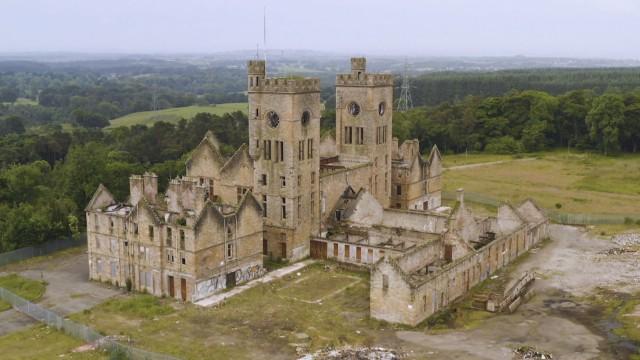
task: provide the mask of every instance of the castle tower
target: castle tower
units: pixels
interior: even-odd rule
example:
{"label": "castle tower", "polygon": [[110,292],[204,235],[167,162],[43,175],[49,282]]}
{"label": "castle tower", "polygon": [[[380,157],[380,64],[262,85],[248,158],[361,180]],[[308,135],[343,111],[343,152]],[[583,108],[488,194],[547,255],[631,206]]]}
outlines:
{"label": "castle tower", "polygon": [[366,72],[366,58],[351,58],[351,74],[338,74],[336,80],[336,140],[339,154],[346,159],[350,158],[361,161],[369,161],[372,165],[369,183],[370,191],[384,207],[388,207],[391,186],[392,117],[393,97],[393,76],[388,74],[374,74]]}
{"label": "castle tower", "polygon": [[320,104],[320,84],[318,79],[302,78],[268,78],[265,73],[265,62],[261,60],[251,60],[248,66],[249,134],[249,152],[254,160],[254,193],[263,206],[264,227],[263,254],[296,260],[308,256],[310,235],[318,234],[319,228],[319,154],[321,109]]}

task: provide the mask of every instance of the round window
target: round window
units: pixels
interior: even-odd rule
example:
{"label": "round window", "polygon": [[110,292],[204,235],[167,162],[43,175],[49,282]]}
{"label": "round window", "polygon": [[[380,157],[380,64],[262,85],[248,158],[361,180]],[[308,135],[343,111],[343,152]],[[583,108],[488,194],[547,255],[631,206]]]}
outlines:
{"label": "round window", "polygon": [[274,128],[278,126],[279,124],[279,117],[277,113],[273,111],[271,111],[267,113],[267,119],[268,121],[270,126]]}
{"label": "round window", "polygon": [[348,109],[349,113],[353,116],[357,116],[360,112],[360,106],[355,102],[351,102],[348,107]]}
{"label": "round window", "polygon": [[301,120],[302,125],[306,125],[309,123],[310,119],[311,116],[309,111],[305,111],[302,113]]}
{"label": "round window", "polygon": [[384,102],[382,102],[379,104],[378,111],[380,116],[384,115],[385,110],[385,106],[386,106]]}

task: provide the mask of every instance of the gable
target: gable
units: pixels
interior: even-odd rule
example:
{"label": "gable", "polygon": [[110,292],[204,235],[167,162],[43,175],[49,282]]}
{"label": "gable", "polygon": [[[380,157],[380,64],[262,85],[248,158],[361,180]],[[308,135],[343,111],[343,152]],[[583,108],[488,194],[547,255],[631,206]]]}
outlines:
{"label": "gable", "polygon": [[223,166],[220,171],[221,176],[233,180],[234,185],[253,186],[254,175],[253,160],[249,157],[248,148],[246,144],[243,144]]}
{"label": "gable", "polygon": [[440,176],[442,172],[442,159],[439,150],[435,144],[430,153],[428,161],[429,165],[429,176],[432,177]]}
{"label": "gable", "polygon": [[517,209],[518,212],[524,220],[530,223],[536,223],[541,222],[546,220],[546,216],[542,210],[531,200],[527,198]]}
{"label": "gable", "polygon": [[215,144],[215,142],[208,137],[206,135],[205,137],[194,150],[190,158],[187,163],[186,175],[192,177],[198,177],[219,178],[220,170],[224,163],[223,158]]}
{"label": "gable", "polygon": [[344,220],[357,224],[374,225],[379,224],[382,222],[384,211],[382,206],[367,190],[361,190],[357,198],[352,201],[345,213],[343,217]]}
{"label": "gable", "polygon": [[524,222],[520,216],[512,206],[508,204],[504,204],[498,207],[496,226],[497,227],[496,232],[499,234],[507,234],[511,233],[521,226],[522,226]]}
{"label": "gable", "polygon": [[111,205],[116,203],[115,198],[103,184],[100,184],[85,209],[85,211],[90,211],[106,207],[106,206]]}

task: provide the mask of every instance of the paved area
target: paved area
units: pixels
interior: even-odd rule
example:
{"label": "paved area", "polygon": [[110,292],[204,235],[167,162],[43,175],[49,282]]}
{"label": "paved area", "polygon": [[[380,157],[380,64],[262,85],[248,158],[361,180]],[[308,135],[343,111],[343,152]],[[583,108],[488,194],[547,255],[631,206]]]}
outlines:
{"label": "paved area", "polygon": [[[37,280],[45,280],[48,284],[43,298],[37,303],[52,310],[61,315],[66,315],[91,308],[109,298],[121,292],[117,289],[108,287],[104,285],[89,281],[87,253],[80,253],[67,255],[34,265],[29,268],[15,271],[22,276]],[[0,336],[23,328],[27,326],[34,325],[37,321],[12,309],[0,313]],[[0,276],[5,273],[0,272]]]}
{"label": "paved area", "polygon": [[278,269],[268,273],[263,277],[250,281],[245,284],[236,287],[226,292],[215,294],[199,301],[195,302],[196,305],[207,307],[214,306],[229,298],[241,293],[257,285],[270,282],[276,279],[278,279],[295,272],[315,262],[314,260],[305,260],[280,269]]}

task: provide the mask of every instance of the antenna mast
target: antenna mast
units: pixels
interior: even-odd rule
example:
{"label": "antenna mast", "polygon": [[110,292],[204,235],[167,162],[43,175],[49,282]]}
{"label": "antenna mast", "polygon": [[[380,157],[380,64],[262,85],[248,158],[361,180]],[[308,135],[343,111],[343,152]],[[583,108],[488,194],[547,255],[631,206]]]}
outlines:
{"label": "antenna mast", "polygon": [[402,83],[400,96],[397,101],[397,106],[396,104],[397,111],[403,112],[412,109],[413,107],[410,90],[410,85],[408,72],[409,66],[406,58],[405,57],[404,71]]}
{"label": "antenna mast", "polygon": [[264,56],[265,66],[266,68],[267,52],[267,41],[266,22],[266,5],[263,9],[263,38],[264,52]]}

